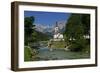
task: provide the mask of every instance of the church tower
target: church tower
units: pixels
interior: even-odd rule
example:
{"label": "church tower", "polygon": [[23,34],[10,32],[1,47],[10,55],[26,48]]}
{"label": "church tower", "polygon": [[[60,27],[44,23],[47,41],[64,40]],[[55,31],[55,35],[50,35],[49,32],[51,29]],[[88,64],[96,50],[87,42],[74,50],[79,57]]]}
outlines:
{"label": "church tower", "polygon": [[58,26],[58,23],[56,21],[56,25],[54,29],[54,38],[53,36],[54,41],[56,41],[65,40],[63,38],[63,34],[60,33],[60,30]]}
{"label": "church tower", "polygon": [[56,25],[54,29],[54,34],[58,34],[60,31],[59,30],[58,23],[56,21]]}

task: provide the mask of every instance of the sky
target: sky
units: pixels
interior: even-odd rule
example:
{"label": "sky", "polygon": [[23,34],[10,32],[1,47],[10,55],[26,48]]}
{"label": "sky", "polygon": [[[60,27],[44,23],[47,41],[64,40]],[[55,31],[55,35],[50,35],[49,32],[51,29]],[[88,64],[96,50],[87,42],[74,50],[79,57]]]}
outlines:
{"label": "sky", "polygon": [[34,24],[39,24],[52,26],[52,25],[56,24],[57,21],[65,21],[69,19],[67,18],[69,18],[71,14],[69,13],[53,12],[47,12],[33,11],[24,11],[24,17],[34,16],[35,17],[35,21]]}

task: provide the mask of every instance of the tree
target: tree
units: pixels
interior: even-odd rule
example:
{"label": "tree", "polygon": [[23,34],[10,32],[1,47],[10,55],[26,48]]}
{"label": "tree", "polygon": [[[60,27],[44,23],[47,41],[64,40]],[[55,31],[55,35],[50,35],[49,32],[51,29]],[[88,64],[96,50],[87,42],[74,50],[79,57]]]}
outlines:
{"label": "tree", "polygon": [[85,14],[83,15],[82,16],[82,21],[81,19],[83,26],[84,30],[84,34],[87,35],[91,34],[90,33],[90,14]]}
{"label": "tree", "polygon": [[32,16],[30,17],[25,17],[24,19],[24,23],[25,29],[24,27],[25,33],[24,32],[25,38],[25,45],[28,45],[29,42],[32,41],[32,32],[33,34],[35,27],[34,29],[35,25],[33,25],[34,21],[34,17]]}
{"label": "tree", "polygon": [[86,15],[82,14],[72,14],[68,20],[67,25],[66,23],[66,28],[64,33],[65,37],[67,43],[71,45],[69,48],[75,51],[79,51],[83,49],[85,46],[87,42],[85,38],[83,36],[90,33],[87,31],[90,31],[90,26],[89,15],[85,14]]}
{"label": "tree", "polygon": [[66,25],[65,36],[66,34],[67,39],[72,39],[73,41],[73,37],[75,39],[80,38],[80,36],[82,36],[84,31],[83,28],[83,26],[81,22],[81,15],[76,14],[72,14],[68,21],[68,23]]}

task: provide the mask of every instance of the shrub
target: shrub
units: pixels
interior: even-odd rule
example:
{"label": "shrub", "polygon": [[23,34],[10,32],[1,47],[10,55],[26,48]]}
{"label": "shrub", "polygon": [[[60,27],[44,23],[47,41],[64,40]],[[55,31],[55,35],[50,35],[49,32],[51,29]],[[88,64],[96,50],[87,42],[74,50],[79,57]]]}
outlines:
{"label": "shrub", "polygon": [[24,49],[24,61],[32,61],[34,56],[35,59],[37,53],[39,52],[35,49],[30,48],[29,46],[25,46]]}
{"label": "shrub", "polygon": [[87,43],[87,40],[82,38],[81,39],[77,39],[72,42],[71,41],[71,46],[68,48],[72,51],[81,51],[85,50],[87,45],[89,45],[89,43]]}

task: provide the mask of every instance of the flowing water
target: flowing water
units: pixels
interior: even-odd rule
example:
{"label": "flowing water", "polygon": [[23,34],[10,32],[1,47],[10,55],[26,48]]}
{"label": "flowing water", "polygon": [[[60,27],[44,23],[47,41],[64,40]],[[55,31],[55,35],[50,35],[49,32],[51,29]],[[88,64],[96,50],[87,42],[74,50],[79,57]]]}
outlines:
{"label": "flowing water", "polygon": [[53,49],[51,52],[49,48],[45,47],[41,47],[38,51],[39,51],[38,56],[37,54],[38,60],[59,60],[72,59],[83,59],[90,58],[90,57],[89,53],[77,52],[66,51],[63,49]]}

